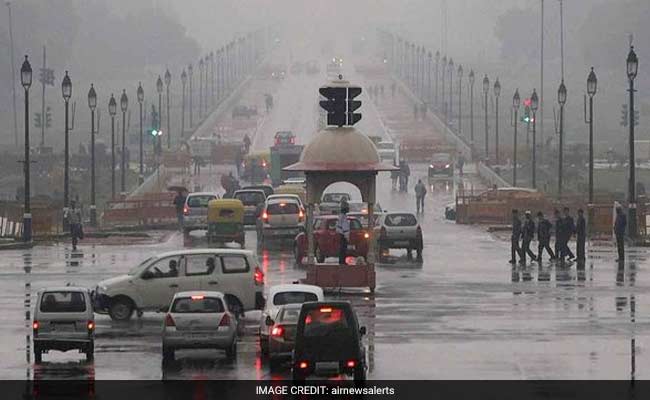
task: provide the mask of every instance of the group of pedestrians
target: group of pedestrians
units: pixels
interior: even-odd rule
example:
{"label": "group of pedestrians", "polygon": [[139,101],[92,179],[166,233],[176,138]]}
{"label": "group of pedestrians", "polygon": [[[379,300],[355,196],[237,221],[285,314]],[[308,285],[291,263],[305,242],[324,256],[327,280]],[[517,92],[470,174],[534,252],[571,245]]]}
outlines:
{"label": "group of pedestrians", "polygon": [[[523,222],[520,218],[518,210],[512,209],[511,257],[510,264],[516,264],[518,255],[520,265],[526,265],[527,256],[541,265],[544,251],[550,256],[551,261],[557,261],[563,264],[565,260],[583,262],[585,261],[586,223],[583,210],[579,209],[575,221],[568,208],[564,207],[562,216],[558,208],[554,212],[554,225],[547,219],[541,211],[537,213],[537,225],[530,211],[526,211]],[[569,248],[569,243],[574,234],[576,238],[576,254]],[[538,242],[537,255],[532,251],[530,247],[536,236]],[[554,228],[555,237],[554,250],[550,246],[552,234],[552,228]]]}
{"label": "group of pedestrians", "polygon": [[409,163],[404,160],[400,160],[399,165],[395,165],[400,169],[392,171],[391,170],[392,190],[397,190],[397,185],[399,182],[399,192],[408,192],[408,183],[410,175],[410,168]]}

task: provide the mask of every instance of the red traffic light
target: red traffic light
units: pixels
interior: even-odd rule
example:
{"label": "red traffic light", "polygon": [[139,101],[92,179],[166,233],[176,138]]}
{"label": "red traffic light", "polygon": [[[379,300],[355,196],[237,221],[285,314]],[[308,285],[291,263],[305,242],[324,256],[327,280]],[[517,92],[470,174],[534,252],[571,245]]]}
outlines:
{"label": "red traffic light", "polygon": [[524,99],[523,103],[525,107],[530,107],[532,104],[532,100],[529,98],[525,98],[527,99]]}

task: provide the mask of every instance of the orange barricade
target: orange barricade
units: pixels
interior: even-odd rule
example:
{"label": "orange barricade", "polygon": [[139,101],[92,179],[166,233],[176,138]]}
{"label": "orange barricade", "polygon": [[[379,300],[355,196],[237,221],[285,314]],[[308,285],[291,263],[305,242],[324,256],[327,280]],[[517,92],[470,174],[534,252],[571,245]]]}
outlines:
{"label": "orange barricade", "polygon": [[166,192],[161,193],[152,193],[146,194],[140,197],[127,200],[113,201],[108,202],[102,218],[102,222],[107,225],[146,225],[160,223],[170,223],[175,221],[176,217],[175,207],[173,204],[174,193]]}

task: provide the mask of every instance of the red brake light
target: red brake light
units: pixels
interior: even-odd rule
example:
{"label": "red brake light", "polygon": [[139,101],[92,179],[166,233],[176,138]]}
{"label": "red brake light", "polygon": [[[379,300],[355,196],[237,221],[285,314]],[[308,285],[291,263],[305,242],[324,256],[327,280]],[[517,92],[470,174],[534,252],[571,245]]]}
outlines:
{"label": "red brake light", "polygon": [[305,325],[307,325],[311,323],[312,322],[312,318],[311,315],[307,315],[305,319]]}
{"label": "red brake light", "polygon": [[356,365],[356,361],[354,360],[348,360],[346,364],[347,367],[350,368],[354,368]]}
{"label": "red brake light", "polygon": [[40,325],[39,326],[39,322],[35,320],[32,325],[33,326],[33,330],[38,330]]}
{"label": "red brake light", "polygon": [[285,330],[283,326],[279,325],[275,326],[274,326],[271,331],[271,335],[275,337],[282,337],[284,334]]}
{"label": "red brake light", "polygon": [[302,221],[304,218],[304,213],[302,209],[300,209],[299,212],[298,216],[300,221]]}
{"label": "red brake light", "polygon": [[193,295],[195,296],[191,296],[191,300],[203,300],[204,298],[204,296],[202,295]]}
{"label": "red brake light", "polygon": [[90,320],[88,320],[87,323],[87,327],[88,331],[93,331],[95,327],[95,325],[94,321]]}
{"label": "red brake light", "polygon": [[165,320],[165,326],[168,327],[175,327],[175,323],[171,315],[172,314],[167,314]]}
{"label": "red brake light", "polygon": [[258,285],[262,285],[264,281],[264,273],[261,271],[259,267],[256,267],[255,269],[254,276],[255,284]]}
{"label": "red brake light", "polygon": [[321,308],[320,311],[322,313],[330,313],[332,312],[332,308],[330,307],[326,307],[328,308]]}
{"label": "red brake light", "polygon": [[189,209],[187,205],[184,205],[183,210],[184,215],[188,215],[189,213]]}
{"label": "red brake light", "polygon": [[268,217],[268,212],[265,210],[262,215],[262,220],[264,221],[268,221],[269,215]]}
{"label": "red brake light", "polygon": [[226,313],[225,312],[219,324],[219,327],[226,327],[230,326],[230,315]]}
{"label": "red brake light", "polygon": [[308,367],[308,363],[305,361],[303,361],[299,363],[298,366],[301,369],[307,369]]}

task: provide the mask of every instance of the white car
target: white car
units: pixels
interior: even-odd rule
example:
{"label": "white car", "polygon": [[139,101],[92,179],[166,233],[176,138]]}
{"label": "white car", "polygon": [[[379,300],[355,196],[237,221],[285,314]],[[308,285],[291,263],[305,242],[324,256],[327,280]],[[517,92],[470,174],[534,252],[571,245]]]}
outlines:
{"label": "white car", "polygon": [[324,294],[322,288],[312,285],[300,284],[296,283],[294,284],[286,284],[276,285],[270,288],[266,304],[261,316],[259,335],[261,352],[265,355],[268,354],[269,335],[272,329],[272,325],[267,324],[267,320],[274,321],[277,317],[278,312],[283,305],[292,304],[300,304],[313,301],[324,301]]}
{"label": "white car", "polygon": [[51,350],[66,351],[75,349],[85,354],[88,361],[93,360],[94,353],[95,324],[90,292],[85,287],[51,287],[39,291],[33,313],[32,327],[33,331],[33,347],[35,364],[42,363],[42,354],[47,353]]}
{"label": "white car", "polygon": [[386,141],[381,141],[376,144],[378,154],[379,154],[381,160],[390,162],[392,164],[396,161],[396,156],[395,143]]}
{"label": "white car", "polygon": [[351,200],[351,196],[347,193],[337,193],[332,192],[323,194],[321,201],[319,205],[319,209],[320,213],[324,215],[329,214],[338,214],[340,211],[341,202],[344,201],[349,203]]}
{"label": "white car", "polygon": [[278,199],[291,199],[297,201],[300,205],[301,208],[304,212],[305,208],[303,202],[299,195],[295,194],[274,194],[267,197],[267,201]]}
{"label": "white car", "polygon": [[386,255],[390,249],[407,249],[407,258],[412,259],[412,251],[416,250],[418,261],[422,260],[423,241],[422,230],[416,216],[412,213],[408,212],[387,212],[379,216],[379,234],[378,245],[380,257]]}
{"label": "white car", "polygon": [[279,199],[267,200],[262,210],[260,218],[257,224],[258,243],[263,244],[267,239],[274,238],[295,238],[297,234],[304,230],[305,218],[305,214],[300,203],[296,199]]}
{"label": "white car", "polygon": [[186,199],[183,210],[184,217],[183,220],[183,232],[186,234],[193,230],[207,230],[207,223],[208,205],[209,201],[220,198],[216,193],[204,192],[189,193]]}
{"label": "white car", "polygon": [[228,309],[240,318],[245,311],[263,308],[264,275],[252,251],[232,249],[193,249],[168,252],[147,259],[126,274],[99,282],[95,290],[95,311],[99,313],[107,312],[113,320],[124,321],[129,319],[136,310],[139,315],[144,311],[158,311],[167,309],[173,296],[178,292],[201,290],[218,291],[224,293]]}
{"label": "white car", "polygon": [[224,349],[229,360],[236,357],[237,347],[237,323],[236,316],[227,310],[227,302],[223,293],[212,291],[188,291],[176,293],[173,297],[165,316],[162,333],[162,344],[163,362],[169,362],[175,360],[175,351],[179,349],[195,349],[199,348]]}

